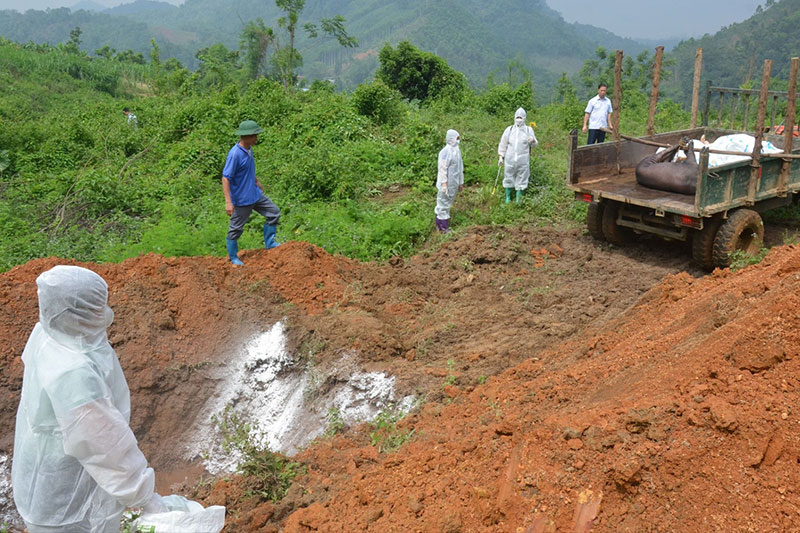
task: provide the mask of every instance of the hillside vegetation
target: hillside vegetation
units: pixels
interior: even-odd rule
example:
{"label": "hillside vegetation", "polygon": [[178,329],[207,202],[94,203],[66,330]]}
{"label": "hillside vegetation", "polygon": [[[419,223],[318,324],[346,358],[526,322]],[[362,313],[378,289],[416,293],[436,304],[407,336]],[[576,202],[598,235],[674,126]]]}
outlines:
{"label": "hillside vegetation", "polygon": [[[598,46],[623,49],[634,56],[646,47],[602,30],[589,31],[587,26],[568,24],[543,1],[510,0],[500,3],[466,0],[460,2],[425,0],[390,2],[385,0],[335,1],[308,0],[299,23],[340,15],[345,18],[348,32],[359,40],[358,48],[344,49],[332,38],[308,39],[303,32],[298,33],[297,45],[304,58],[302,73],[309,79],[336,78],[338,86],[349,89],[370,78],[377,65],[377,53],[387,42],[393,45],[405,39],[442,57],[467,76],[473,86],[483,86],[488,74],[504,68],[509,60],[516,60],[533,72],[538,91],[549,93],[561,72],[575,73]],[[153,9],[153,2],[136,2],[125,9],[116,8],[105,13],[70,12],[67,8],[23,13],[0,11],[0,35],[18,42],[56,43],[66,41],[72,28],[81,26],[84,51],[92,52],[104,46],[147,54],[152,39],[156,40],[164,57],[175,57],[190,68],[198,68],[197,50],[219,43],[236,50],[245,23],[260,18],[277,31],[276,21],[283,14],[272,1],[250,0],[188,0],[177,8]]]}
{"label": "hillside vegetation", "polygon": [[[681,42],[671,54],[675,59],[675,75],[667,89],[677,98],[684,99],[690,96],[696,49],[704,48],[703,81],[710,80],[715,86],[736,87],[743,85],[747,87],[760,87],[764,59],[773,60],[772,76],[788,80],[790,58],[800,55],[800,34],[797,30],[800,25],[800,0],[767,0],[765,9],[760,7],[752,17],[740,23],[732,24],[713,35],[706,35],[699,39],[691,39]],[[786,90],[786,81],[770,85],[771,89]]]}
{"label": "hillside vegetation", "polygon": [[[360,86],[352,95],[334,92],[329,84],[315,83],[308,92],[285,90],[276,82],[261,78],[244,85],[208,82],[213,72],[190,73],[156,61],[146,65],[85,57],[66,46],[56,48],[0,42],[0,82],[5,88],[0,101],[0,266],[3,270],[37,257],[56,255],[91,261],[114,261],[152,251],[168,255],[224,255],[224,238],[227,226],[219,179],[227,151],[237,140],[233,133],[240,120],[253,118],[266,130],[255,150],[258,171],[267,193],[283,210],[279,240],[307,240],[335,253],[367,260],[408,254],[442,237],[432,234],[436,154],[444,144],[445,130],[455,127],[461,134],[467,184],[453,211],[453,228],[476,224],[582,221],[582,206],[574,203],[564,184],[568,130],[580,125],[583,107],[566,81],[562,102],[536,107],[530,83],[501,83],[480,94],[463,85],[430,95],[426,101],[410,103],[382,80]],[[491,191],[497,172],[495,147],[518,106],[526,106],[529,120],[536,122],[540,142],[532,161],[532,185],[521,206],[506,206]],[[643,98],[630,98],[623,111],[624,131],[641,132],[647,113]],[[686,115],[665,101],[656,127],[664,132],[687,122]],[[241,239],[242,248],[260,247],[260,228],[255,218]],[[139,118],[139,128],[129,127],[121,111],[127,105]]]}

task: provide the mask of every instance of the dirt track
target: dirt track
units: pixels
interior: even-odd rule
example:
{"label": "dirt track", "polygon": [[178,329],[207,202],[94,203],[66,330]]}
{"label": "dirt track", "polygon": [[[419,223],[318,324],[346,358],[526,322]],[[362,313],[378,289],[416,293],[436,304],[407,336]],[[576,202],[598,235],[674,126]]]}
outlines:
{"label": "dirt track", "polygon": [[[278,505],[243,499],[241,484],[235,480],[205,487],[196,497],[229,506],[228,530],[355,531],[532,531],[569,530],[577,517],[576,506],[583,492],[582,516],[596,515],[595,531],[740,531],[789,530],[800,522],[797,494],[797,410],[800,394],[796,365],[800,251],[791,247],[773,251],[762,264],[739,273],[701,277],[680,245],[642,244],[623,250],[597,244],[577,229],[476,229],[429,252],[383,265],[363,264],[336,257],[305,243],[289,243],[275,250],[244,252],[245,269],[233,269],[219,258],[166,259],[152,254],[117,265],[90,265],[109,282],[116,319],[109,332],[132,390],[132,426],[157,473],[161,492],[188,473],[188,485],[199,479],[199,467],[185,464],[181,444],[204,400],[214,392],[213,371],[250,335],[285,317],[294,348],[316,339],[322,347],[315,357],[321,370],[344,350],[355,349],[366,369],[384,370],[398,377],[400,391],[425,398],[422,408],[403,422],[415,438],[394,454],[378,454],[358,428],[315,445],[298,456],[311,470]],[[0,275],[0,332],[6,340],[0,351],[0,422],[0,454],[10,454],[21,373],[19,355],[37,316],[34,277],[60,260],[38,260]]]}

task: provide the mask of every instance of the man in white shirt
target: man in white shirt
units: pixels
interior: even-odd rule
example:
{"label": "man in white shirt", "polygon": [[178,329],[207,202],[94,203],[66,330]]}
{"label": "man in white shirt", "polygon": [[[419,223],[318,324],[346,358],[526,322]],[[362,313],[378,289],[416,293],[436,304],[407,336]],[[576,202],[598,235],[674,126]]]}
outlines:
{"label": "man in white shirt", "polygon": [[606,128],[611,129],[610,122],[610,116],[613,110],[613,106],[611,100],[606,97],[607,87],[603,82],[598,87],[598,95],[589,100],[585,112],[582,131],[587,133],[587,121],[588,123],[588,137],[587,144],[602,143],[605,138],[605,131],[601,128]]}
{"label": "man in white shirt", "polygon": [[127,121],[128,125],[134,128],[138,128],[138,120],[136,116],[136,115],[131,112],[130,111],[128,107],[123,108],[123,114],[127,117]]}

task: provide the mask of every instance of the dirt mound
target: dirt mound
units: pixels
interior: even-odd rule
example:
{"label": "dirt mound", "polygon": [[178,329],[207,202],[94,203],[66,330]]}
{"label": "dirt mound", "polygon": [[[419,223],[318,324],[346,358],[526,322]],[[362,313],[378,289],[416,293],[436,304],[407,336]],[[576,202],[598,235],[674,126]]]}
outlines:
{"label": "dirt mound", "polygon": [[699,280],[679,273],[653,288],[639,303],[598,334],[581,337],[544,352],[474,388],[448,387],[446,402],[426,405],[404,423],[415,430],[415,438],[397,453],[375,457],[368,447],[342,439],[333,445],[311,448],[301,457],[315,468],[305,481],[309,492],[326,494],[319,502],[292,514],[285,531],[571,531],[577,517],[595,517],[593,531],[734,531],[795,530],[800,516],[798,485],[800,375],[800,312],[800,249],[792,247],[773,251],[761,264],[732,275],[727,270]]}
{"label": "dirt mound", "polygon": [[[761,264],[738,273],[721,272],[705,277],[691,267],[681,246],[644,243],[626,250],[598,244],[575,229],[476,228],[407,260],[395,259],[385,264],[360,264],[304,243],[287,243],[276,249],[242,252],[245,268],[233,268],[224,258],[165,258],[151,254],[118,264],[86,265],[107,279],[115,321],[108,334],[119,356],[132,391],[132,426],[156,472],[159,490],[170,493],[182,481],[187,495],[229,506],[228,531],[526,531],[568,530],[574,522],[595,519],[595,531],[682,531],[791,529],[798,522],[795,425],[800,396],[797,368],[800,251],[791,247],[773,251]],[[183,458],[185,440],[202,406],[216,391],[218,372],[253,334],[265,331],[280,319],[286,323],[292,349],[313,361],[322,388],[341,377],[325,371],[346,353],[354,353],[361,367],[395,375],[400,394],[417,394],[423,407],[399,424],[414,437],[395,453],[378,453],[362,426],[314,445],[297,457],[311,469],[277,505],[244,497],[246,483],[230,477],[191,491],[203,470]],[[0,455],[10,455],[22,369],[19,355],[37,318],[35,277],[53,265],[73,262],[50,258],[31,262],[0,275],[0,334],[7,340],[0,349],[0,423]]]}
{"label": "dirt mound", "polygon": [[0,406],[0,422],[12,431],[0,434],[0,450],[10,451],[22,372],[21,353],[28,336],[38,318],[35,278],[42,272],[57,264],[74,264],[90,268],[103,276],[109,286],[109,302],[116,315],[108,334],[124,368],[132,393],[132,425],[145,451],[150,451],[165,472],[182,463],[181,438],[205,400],[214,390],[210,369],[225,362],[253,333],[262,331],[285,316],[312,315],[343,296],[344,276],[353,267],[350,259],[331,257],[321,249],[307,243],[291,242],[271,251],[251,251],[242,254],[248,266],[234,269],[226,259],[206,257],[175,259],[151,254],[128,260],[120,264],[85,264],[54,258],[35,260],[0,275],[0,334],[6,341],[0,348],[0,365],[3,369],[0,386],[4,398]]}

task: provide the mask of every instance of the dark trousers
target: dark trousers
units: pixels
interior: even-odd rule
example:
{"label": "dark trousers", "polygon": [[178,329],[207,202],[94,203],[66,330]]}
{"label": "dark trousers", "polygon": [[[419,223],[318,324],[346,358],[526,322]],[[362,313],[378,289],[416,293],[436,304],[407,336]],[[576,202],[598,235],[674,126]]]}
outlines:
{"label": "dark trousers", "polygon": [[226,238],[232,240],[236,240],[241,236],[244,226],[253,210],[264,216],[268,225],[277,225],[280,217],[280,210],[267,196],[262,195],[259,201],[255,204],[244,206],[234,206],[234,210],[230,219],[229,230]]}
{"label": "dark trousers", "polygon": [[605,136],[605,131],[598,129],[588,129],[588,135],[587,144],[591,144],[600,143],[604,142]]}

